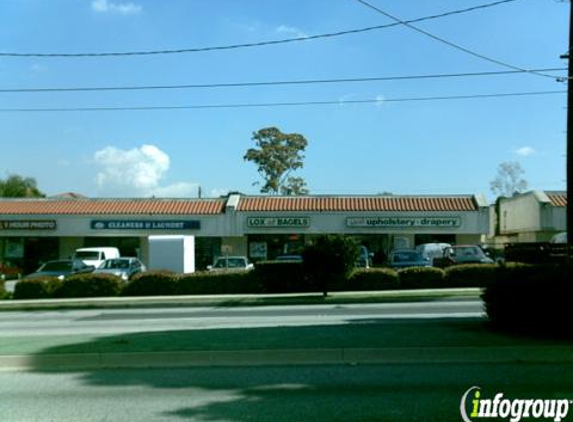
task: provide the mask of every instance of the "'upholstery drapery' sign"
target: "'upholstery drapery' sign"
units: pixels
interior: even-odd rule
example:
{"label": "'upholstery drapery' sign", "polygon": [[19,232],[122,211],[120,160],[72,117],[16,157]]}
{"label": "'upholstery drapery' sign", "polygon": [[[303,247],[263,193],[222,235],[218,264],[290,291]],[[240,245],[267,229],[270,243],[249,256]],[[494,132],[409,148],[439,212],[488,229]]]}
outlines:
{"label": "'upholstery drapery' sign", "polygon": [[461,217],[348,217],[346,220],[347,227],[356,228],[398,228],[402,229],[409,228],[456,228],[461,226]]}

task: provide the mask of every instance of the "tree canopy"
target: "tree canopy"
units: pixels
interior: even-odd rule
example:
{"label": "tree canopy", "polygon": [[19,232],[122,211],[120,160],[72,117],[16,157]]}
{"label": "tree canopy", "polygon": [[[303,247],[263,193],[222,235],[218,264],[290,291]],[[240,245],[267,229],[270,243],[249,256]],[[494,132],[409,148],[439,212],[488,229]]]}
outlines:
{"label": "tree canopy", "polygon": [[256,148],[250,148],[243,157],[245,161],[250,161],[258,165],[258,171],[265,183],[260,189],[261,193],[265,193],[289,195],[304,195],[308,193],[304,179],[300,177],[292,177],[291,172],[303,167],[304,152],[308,143],[304,136],[296,133],[284,133],[275,127],[267,127],[253,133],[252,139],[256,144]]}
{"label": "tree canopy", "polygon": [[512,162],[504,162],[499,165],[496,178],[490,182],[491,191],[497,196],[510,197],[517,193],[525,191],[528,186],[528,182],[522,177],[525,173],[518,161],[514,161]]}
{"label": "tree canopy", "polygon": [[45,197],[45,194],[38,189],[36,179],[29,177],[24,177],[12,174],[8,176],[5,180],[0,179],[0,197],[12,198],[29,197]]}

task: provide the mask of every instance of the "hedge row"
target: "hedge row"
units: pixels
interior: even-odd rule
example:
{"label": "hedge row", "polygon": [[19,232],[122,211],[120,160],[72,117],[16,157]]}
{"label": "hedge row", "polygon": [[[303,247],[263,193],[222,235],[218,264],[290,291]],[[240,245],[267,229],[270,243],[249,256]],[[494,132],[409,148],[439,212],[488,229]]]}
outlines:
{"label": "hedge row", "polygon": [[494,326],[504,329],[538,335],[556,335],[569,338],[573,338],[573,330],[570,322],[572,318],[571,303],[573,296],[573,284],[570,279],[573,274],[573,266],[569,264],[544,264],[540,265],[520,265],[501,267],[498,272],[498,278],[487,286],[482,296],[489,319]]}
{"label": "hedge row", "polygon": [[[181,275],[166,271],[152,271],[136,275],[129,283],[125,284],[118,277],[102,274],[85,274],[72,276],[63,281],[53,278],[22,280],[16,284],[14,299],[116,296],[193,295],[207,294],[274,293],[323,292],[324,283],[312,283],[305,275],[303,264],[299,262],[267,262],[258,264],[255,270],[249,272],[197,273]],[[387,268],[356,269],[350,276],[343,279],[328,280],[327,291],[358,291],[449,287],[487,287],[501,280],[535,280],[540,283],[548,278],[558,278],[553,267],[520,264],[503,266],[475,264],[455,266],[444,269],[429,267],[419,267],[402,269],[397,271]]]}
{"label": "hedge row", "polygon": [[116,276],[108,274],[93,274],[79,274],[71,276],[63,280],[53,277],[42,277],[31,279],[20,280],[15,286],[13,297],[15,299],[34,299],[57,298],[92,297],[98,297],[117,296],[121,289],[122,280]]}

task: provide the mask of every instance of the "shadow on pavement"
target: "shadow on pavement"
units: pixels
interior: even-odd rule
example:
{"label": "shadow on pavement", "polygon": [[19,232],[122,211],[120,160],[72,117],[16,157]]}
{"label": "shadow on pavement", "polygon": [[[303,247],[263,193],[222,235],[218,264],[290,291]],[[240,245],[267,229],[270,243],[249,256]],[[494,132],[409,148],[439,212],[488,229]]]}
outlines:
{"label": "shadow on pavement", "polygon": [[[477,385],[489,396],[502,391],[507,397],[536,398],[573,398],[573,364],[528,364],[514,362],[502,364],[489,363],[357,365],[337,366],[294,366],[156,369],[100,370],[74,371],[84,386],[117,389],[118,396],[127,388],[135,387],[156,390],[158,394],[189,393],[188,404],[163,413],[161,417],[198,421],[272,422],[289,421],[458,421],[461,396],[471,387]],[[548,346],[556,343],[506,335],[490,331],[485,321],[476,319],[412,320],[392,320],[371,318],[340,325],[217,329],[137,333],[100,337],[93,341],[47,348],[38,353],[38,366],[30,371],[37,373],[48,372],[40,363],[42,355],[70,353],[112,353],[153,351],[281,349],[286,348],[374,347],[513,346]],[[160,415],[149,415],[149,421]]]}

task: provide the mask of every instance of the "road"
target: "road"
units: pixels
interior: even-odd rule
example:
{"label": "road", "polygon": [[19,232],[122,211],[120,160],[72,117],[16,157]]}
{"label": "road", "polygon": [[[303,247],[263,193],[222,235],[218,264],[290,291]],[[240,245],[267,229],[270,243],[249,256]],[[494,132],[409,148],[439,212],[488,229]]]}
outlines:
{"label": "road", "polygon": [[[472,386],[479,386],[485,398],[500,392],[511,398],[573,398],[573,363],[570,346],[494,333],[487,328],[480,300],[439,300],[428,302],[356,305],[174,308],[0,312],[0,357],[24,353],[31,357],[25,370],[6,367],[0,370],[0,414],[6,422],[139,421],[255,422],[430,421],[460,421],[460,398]],[[299,348],[303,352],[333,348],[353,349],[362,347],[393,353],[393,358],[384,364],[350,361],[346,364],[278,363],[262,366],[259,360],[225,366],[131,367],[122,366],[107,369],[100,367],[46,366],[45,356],[85,356],[91,354],[133,356],[173,351],[191,353],[206,350],[230,351],[231,358],[236,353],[274,349],[279,356],[288,348]]]}
{"label": "road", "polygon": [[482,301],[477,300],[443,300],[430,302],[345,305],[310,305],[247,307],[216,307],[132,309],[44,311],[2,312],[0,316],[0,336],[46,336],[80,334],[112,334],[146,332],[172,330],[190,330],[201,329],[306,326],[331,325],[345,324],[374,318],[380,321],[389,320],[451,318],[480,318],[484,316]]}
{"label": "road", "polygon": [[573,398],[573,365],[514,364],[452,364],[346,366],[274,367],[122,370],[45,373],[31,372],[0,372],[0,414],[5,422],[119,422],[138,421],[161,422],[185,421],[242,422],[316,422],[459,421],[461,396],[472,386],[481,386],[483,396],[491,398],[500,391],[508,398]]}

